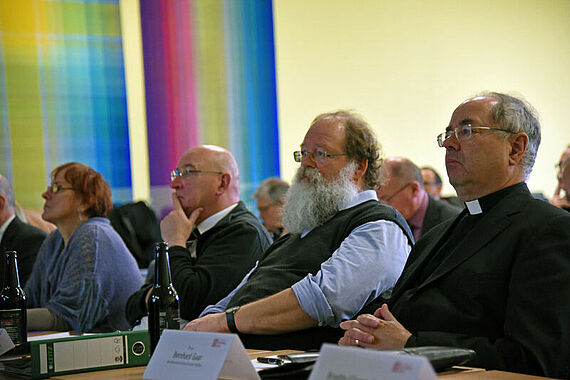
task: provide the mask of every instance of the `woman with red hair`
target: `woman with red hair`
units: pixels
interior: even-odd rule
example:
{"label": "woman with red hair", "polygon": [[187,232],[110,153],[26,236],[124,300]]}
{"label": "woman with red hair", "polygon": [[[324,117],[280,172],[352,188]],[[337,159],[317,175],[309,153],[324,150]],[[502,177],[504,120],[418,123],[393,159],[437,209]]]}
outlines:
{"label": "woman with red hair", "polygon": [[128,297],[142,286],[142,278],[135,260],[106,217],[112,209],[111,190],[98,172],[82,164],[71,162],[53,169],[50,186],[42,195],[45,200],[42,218],[56,225],[57,229],[50,233],[41,247],[30,278],[24,287],[28,300],[28,330],[73,330],[87,332],[99,332],[129,329],[124,310]]}

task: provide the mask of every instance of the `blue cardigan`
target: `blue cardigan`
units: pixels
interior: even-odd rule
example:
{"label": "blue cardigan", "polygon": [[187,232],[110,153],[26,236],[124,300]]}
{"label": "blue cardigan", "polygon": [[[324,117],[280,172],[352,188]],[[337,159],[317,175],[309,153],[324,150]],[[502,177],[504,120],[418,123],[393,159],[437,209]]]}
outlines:
{"label": "blue cardigan", "polygon": [[72,235],[66,247],[59,231],[55,230],[47,237],[40,249],[30,278],[25,287],[29,308],[46,308],[65,320],[72,330],[87,332],[92,331],[99,332],[104,331],[127,330],[129,326],[124,311],[127,298],[140,287],[143,281],[136,262],[120,237],[106,218],[94,217],[84,222]]}

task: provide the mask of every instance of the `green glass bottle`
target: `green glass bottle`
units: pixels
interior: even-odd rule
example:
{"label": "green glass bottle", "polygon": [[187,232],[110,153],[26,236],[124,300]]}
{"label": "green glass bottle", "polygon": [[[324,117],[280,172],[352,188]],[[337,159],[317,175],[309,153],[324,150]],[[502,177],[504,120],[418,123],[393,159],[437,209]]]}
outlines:
{"label": "green glass bottle", "polygon": [[160,242],[155,244],[155,254],[156,252],[154,286],[151,291],[148,302],[148,327],[150,336],[151,354],[153,353],[156,346],[164,329],[180,329],[180,320],[179,297],[172,284],[169,264],[168,245],[166,242]]}

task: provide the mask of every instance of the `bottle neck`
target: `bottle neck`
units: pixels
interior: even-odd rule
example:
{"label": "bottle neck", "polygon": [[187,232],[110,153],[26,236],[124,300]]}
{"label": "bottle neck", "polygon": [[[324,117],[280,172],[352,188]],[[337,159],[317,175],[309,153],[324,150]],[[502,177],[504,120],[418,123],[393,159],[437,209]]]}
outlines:
{"label": "bottle neck", "polygon": [[20,286],[19,278],[16,255],[16,252],[12,251],[4,252],[5,268],[5,278],[4,287],[19,288]]}
{"label": "bottle neck", "polygon": [[169,265],[169,261],[168,248],[166,244],[161,243],[157,245],[156,251],[155,272],[155,286],[162,286],[167,287],[171,285],[171,278]]}

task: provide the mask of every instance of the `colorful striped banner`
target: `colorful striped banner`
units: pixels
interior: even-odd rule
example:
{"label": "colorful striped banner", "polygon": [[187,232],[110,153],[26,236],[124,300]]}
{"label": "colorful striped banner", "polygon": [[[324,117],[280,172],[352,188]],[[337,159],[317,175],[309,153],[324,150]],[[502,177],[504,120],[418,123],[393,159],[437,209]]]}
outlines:
{"label": "colorful striped banner", "polygon": [[[118,0],[62,1],[21,0],[0,2],[0,169],[14,184],[18,199],[24,207],[42,208],[41,196],[53,167],[69,161],[83,162],[102,173],[112,187],[114,202],[123,202],[132,200],[131,175],[123,50]],[[243,199],[250,203],[253,190],[266,177],[279,175],[279,160],[272,0],[140,0],[146,92],[148,146],[151,193],[156,210],[169,203],[169,174],[184,151],[197,144],[216,144],[227,148],[234,153],[239,164]]]}
{"label": "colorful striped banner", "polygon": [[234,154],[239,164],[242,199],[252,203],[251,195],[259,183],[267,177],[279,175],[279,160],[272,4],[270,0],[246,0],[234,1],[208,0],[194,1],[188,0],[148,1],[140,0],[145,72],[151,193],[157,209],[170,203],[167,187],[170,181],[168,174],[176,165],[183,152],[196,144],[212,144],[225,147]]}
{"label": "colorful striped banner", "polygon": [[121,202],[132,199],[123,61],[118,1],[22,1],[0,1],[0,170],[13,182],[18,200],[24,207],[41,208],[43,204],[41,197],[52,169],[65,162],[79,161],[101,172],[112,188],[114,201]]}

